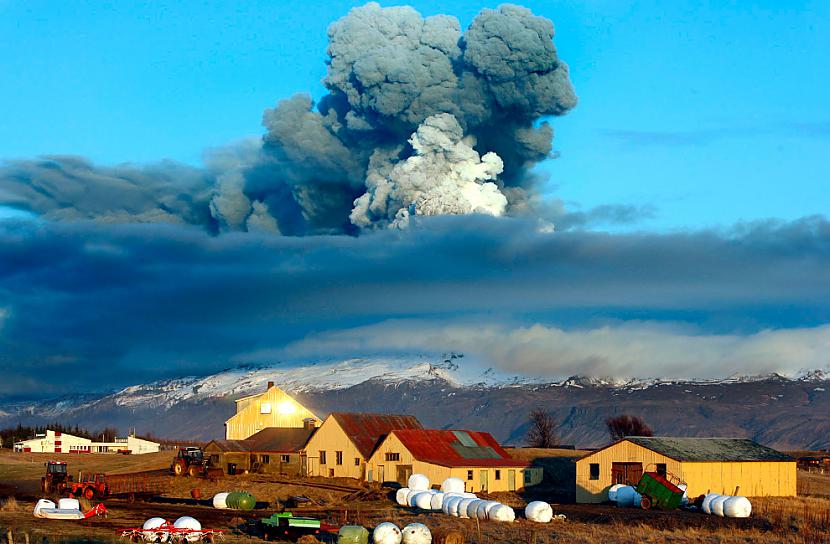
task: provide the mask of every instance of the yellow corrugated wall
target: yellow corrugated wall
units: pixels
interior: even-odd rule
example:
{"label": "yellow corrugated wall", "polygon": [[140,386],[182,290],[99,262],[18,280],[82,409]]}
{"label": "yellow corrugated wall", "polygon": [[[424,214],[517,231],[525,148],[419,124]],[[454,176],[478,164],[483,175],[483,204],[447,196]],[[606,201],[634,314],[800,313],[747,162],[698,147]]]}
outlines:
{"label": "yellow corrugated wall", "polygon": [[[269,427],[288,428],[303,428],[305,418],[319,418],[275,385],[258,397],[253,397],[238,405],[238,413],[226,421],[226,440],[241,440],[249,437],[259,431]],[[269,413],[263,413],[263,406],[266,402],[270,407]]]}
{"label": "yellow corrugated wall", "polygon": [[738,486],[738,494],[748,496],[793,496],[797,495],[796,480],[796,462],[729,462],[683,463],[683,476],[688,484],[688,496],[693,497],[710,492],[731,495],[735,493]]}

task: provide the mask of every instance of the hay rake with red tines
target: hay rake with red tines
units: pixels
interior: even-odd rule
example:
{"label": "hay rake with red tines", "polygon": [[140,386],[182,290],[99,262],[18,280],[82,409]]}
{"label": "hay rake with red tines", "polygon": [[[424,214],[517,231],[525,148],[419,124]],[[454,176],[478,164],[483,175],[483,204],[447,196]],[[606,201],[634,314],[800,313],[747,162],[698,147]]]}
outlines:
{"label": "hay rake with red tines", "polygon": [[219,540],[224,541],[224,531],[219,529],[202,528],[200,529],[178,528],[168,521],[163,524],[151,529],[137,528],[129,528],[117,529],[120,533],[121,539],[126,539],[132,542],[167,543],[175,544],[180,543],[213,543]]}

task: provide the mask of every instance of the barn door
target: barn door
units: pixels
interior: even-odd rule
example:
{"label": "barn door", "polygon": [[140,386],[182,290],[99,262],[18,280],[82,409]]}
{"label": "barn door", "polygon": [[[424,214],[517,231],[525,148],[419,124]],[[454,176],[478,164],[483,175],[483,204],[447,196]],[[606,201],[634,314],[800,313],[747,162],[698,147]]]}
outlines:
{"label": "barn door", "polygon": [[516,475],[516,471],[512,469],[508,469],[508,490],[511,491],[515,491],[516,489],[516,485],[515,481]]}
{"label": "barn door", "polygon": [[619,484],[636,486],[642,476],[643,470],[642,463],[622,463],[614,462],[612,465],[612,484]]}
{"label": "barn door", "polygon": [[396,481],[403,485],[407,485],[409,477],[412,475],[412,465],[397,465],[397,476]]}
{"label": "barn door", "polygon": [[384,465],[378,465],[378,480],[381,484],[386,481],[385,478],[385,472]]}

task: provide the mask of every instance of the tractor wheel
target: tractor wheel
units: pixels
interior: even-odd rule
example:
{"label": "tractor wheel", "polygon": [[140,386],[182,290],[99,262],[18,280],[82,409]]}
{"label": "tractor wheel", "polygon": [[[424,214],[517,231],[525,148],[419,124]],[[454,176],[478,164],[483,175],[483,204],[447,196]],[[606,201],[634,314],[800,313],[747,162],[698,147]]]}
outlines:
{"label": "tractor wheel", "polygon": [[649,510],[652,506],[652,502],[651,498],[646,495],[643,495],[641,499],[640,505],[642,509],[647,510]]}
{"label": "tractor wheel", "polygon": [[183,476],[185,472],[185,468],[183,464],[178,462],[176,462],[173,466],[173,471],[176,476]]}
{"label": "tractor wheel", "polygon": [[191,465],[188,469],[188,475],[191,477],[195,478],[199,476],[200,472],[199,467],[195,465]]}
{"label": "tractor wheel", "polygon": [[93,500],[96,494],[94,489],[90,487],[88,487],[83,491],[83,496],[88,500]]}

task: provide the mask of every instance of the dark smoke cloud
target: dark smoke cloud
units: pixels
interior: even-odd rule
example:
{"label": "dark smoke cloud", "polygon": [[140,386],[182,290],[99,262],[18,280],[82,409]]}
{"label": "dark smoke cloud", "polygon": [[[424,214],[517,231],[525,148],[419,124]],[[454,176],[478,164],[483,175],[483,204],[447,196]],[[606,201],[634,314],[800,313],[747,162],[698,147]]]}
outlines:
{"label": "dark smoke cloud", "polygon": [[[316,105],[308,95],[297,94],[263,113],[264,138],[253,146],[249,143],[217,152],[203,172],[172,164],[145,167],[96,168],[78,159],[54,159],[13,163],[0,169],[0,204],[24,208],[52,220],[173,221],[202,225],[212,232],[263,230],[282,234],[340,233],[407,224],[410,215],[484,214],[495,215],[524,213],[534,196],[534,178],[527,173],[534,164],[551,156],[553,129],[543,118],[564,114],[577,104],[566,64],[559,59],[553,41],[553,23],[514,4],[483,10],[464,33],[457,19],[446,14],[424,18],[411,7],[382,8],[375,2],[354,9],[329,27],[328,68],[324,83],[329,92]],[[428,151],[417,148],[429,139]]]}
{"label": "dark smoke cloud", "polygon": [[[358,237],[330,236],[295,237],[234,233],[214,237],[198,227],[166,224],[101,225],[89,222],[0,221],[0,365],[4,370],[0,396],[49,394],[134,383],[225,368],[235,355],[284,346],[314,333],[324,334],[403,319],[422,320],[417,326],[403,322],[391,337],[381,326],[366,349],[403,349],[406,329],[412,329],[410,350],[425,350],[430,337],[448,349],[466,349],[489,325],[519,351],[523,337],[536,354],[544,353],[563,330],[596,331],[575,344],[566,338],[557,347],[580,345],[580,354],[592,352],[608,321],[616,321],[614,338],[653,338],[653,334],[632,337],[619,323],[640,321],[686,323],[707,337],[737,337],[786,328],[815,328],[830,322],[830,222],[818,217],[790,223],[755,223],[720,232],[610,234],[579,231],[545,234],[532,219],[477,217],[431,217],[415,229],[377,231]],[[639,364],[627,370],[628,375],[662,375],[660,353],[682,344],[642,342]],[[459,334],[436,335],[444,322],[479,316],[478,331],[461,343]],[[632,353],[614,360],[612,346],[602,350],[610,369],[632,359]],[[534,344],[532,329],[541,325],[544,343]],[[702,366],[722,359],[702,360],[712,351],[700,352]],[[566,370],[552,365],[550,373]],[[735,371],[721,367],[722,375]]]}

